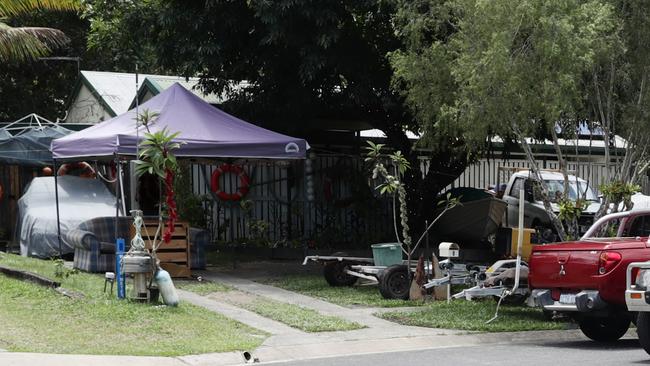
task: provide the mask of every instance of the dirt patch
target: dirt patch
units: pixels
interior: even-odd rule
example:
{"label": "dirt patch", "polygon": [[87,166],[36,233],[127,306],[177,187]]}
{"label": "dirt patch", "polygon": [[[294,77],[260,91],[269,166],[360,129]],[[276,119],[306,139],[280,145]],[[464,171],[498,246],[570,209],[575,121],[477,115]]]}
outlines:
{"label": "dirt patch", "polygon": [[232,305],[242,306],[251,304],[260,297],[256,295],[234,290],[234,291],[215,293],[208,295],[208,298],[228,303]]}
{"label": "dirt patch", "polygon": [[276,261],[262,261],[237,263],[236,269],[228,265],[208,268],[221,272],[252,280],[261,279],[272,277],[284,277],[288,275],[311,274],[322,274],[322,266],[313,263],[303,266],[301,261],[290,260],[284,261],[274,260]]}

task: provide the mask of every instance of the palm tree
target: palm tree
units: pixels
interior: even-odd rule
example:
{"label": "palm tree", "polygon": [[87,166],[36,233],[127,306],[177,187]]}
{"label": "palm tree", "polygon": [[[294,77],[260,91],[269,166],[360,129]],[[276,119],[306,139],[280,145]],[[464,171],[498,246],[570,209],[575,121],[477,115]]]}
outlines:
{"label": "palm tree", "polygon": [[0,63],[11,62],[20,62],[37,59],[50,53],[53,48],[61,47],[69,42],[68,37],[62,32],[56,29],[39,27],[12,27],[6,23],[9,18],[27,14],[31,12],[42,10],[52,10],[67,11],[80,9],[80,0],[0,0]]}

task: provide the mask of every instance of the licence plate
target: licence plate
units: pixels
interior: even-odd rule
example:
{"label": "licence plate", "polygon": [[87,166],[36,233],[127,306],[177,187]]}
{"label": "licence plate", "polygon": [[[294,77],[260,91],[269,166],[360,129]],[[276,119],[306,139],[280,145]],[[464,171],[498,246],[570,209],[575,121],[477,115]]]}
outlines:
{"label": "licence plate", "polygon": [[575,300],[576,296],[575,294],[561,294],[559,299],[560,303],[567,304],[575,304]]}

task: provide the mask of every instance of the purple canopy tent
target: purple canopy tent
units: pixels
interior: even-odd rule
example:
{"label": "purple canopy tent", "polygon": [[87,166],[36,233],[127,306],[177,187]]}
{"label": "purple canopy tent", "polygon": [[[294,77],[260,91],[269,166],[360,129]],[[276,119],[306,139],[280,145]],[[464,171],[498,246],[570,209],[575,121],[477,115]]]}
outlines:
{"label": "purple canopy tent", "polygon": [[[179,157],[214,158],[304,159],[309,146],[305,140],[283,135],[254,125],[232,116],[214,107],[184,88],[176,82],[171,87],[139,106],[140,111],[146,109],[160,114],[149,127],[153,133],[166,127],[171,132],[180,132],[177,140],[185,143],[174,154]],[[76,133],[52,141],[51,148],[55,160],[112,159],[117,155],[135,157],[138,142],[147,130],[142,125],[136,132],[136,110],[131,110],[123,114]]]}
{"label": "purple canopy tent", "polygon": [[[166,127],[170,133],[180,132],[175,141],[184,143],[174,153],[177,157],[198,158],[239,158],[262,159],[305,159],[309,146],[305,140],[280,134],[249,123],[228,114],[212,106],[177,83],[139,106],[139,111],[148,110],[159,114],[153,121],[149,123],[149,130],[154,133]],[[51,148],[56,173],[57,162],[83,160],[115,160],[136,158],[139,141],[143,140],[146,129],[143,125],[136,128],[136,109],[132,110],[86,129],[52,141]],[[117,195],[119,215],[122,182],[118,178]],[[58,185],[55,181],[57,206],[57,223],[59,220],[58,195]],[[117,163],[118,177],[121,177],[121,164]],[[60,243],[60,227],[58,235]]]}

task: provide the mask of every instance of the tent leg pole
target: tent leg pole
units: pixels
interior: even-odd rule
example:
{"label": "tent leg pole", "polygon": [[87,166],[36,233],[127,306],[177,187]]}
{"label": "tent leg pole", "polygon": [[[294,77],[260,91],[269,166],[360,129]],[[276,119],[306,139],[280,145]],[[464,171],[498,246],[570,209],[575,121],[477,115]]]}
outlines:
{"label": "tent leg pole", "polygon": [[55,191],[56,212],[57,226],[57,235],[59,251],[59,258],[62,258],[62,241],[61,237],[60,214],[59,203],[58,176],[57,161],[53,160],[54,173]]}
{"label": "tent leg pole", "polygon": [[120,186],[121,182],[121,165],[117,156],[116,155],[115,159],[117,179],[116,180],[115,190],[116,200],[116,208],[115,229],[114,236],[116,241],[118,238],[118,225],[120,206],[121,196],[120,194],[121,190]]}

